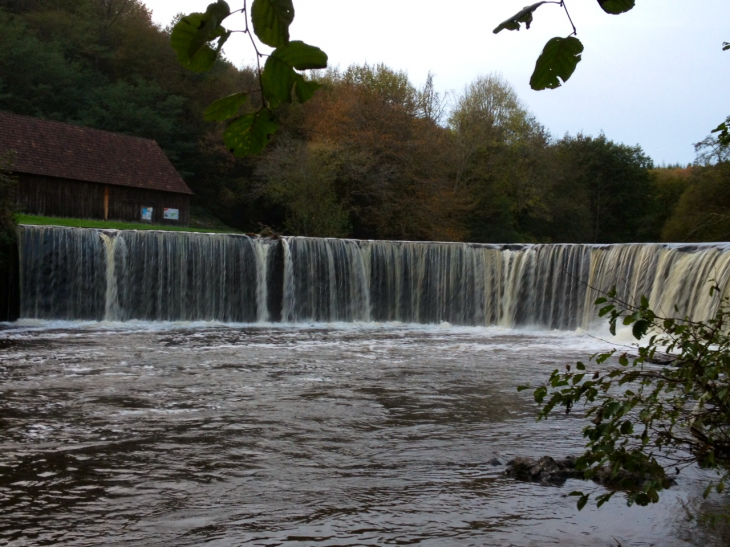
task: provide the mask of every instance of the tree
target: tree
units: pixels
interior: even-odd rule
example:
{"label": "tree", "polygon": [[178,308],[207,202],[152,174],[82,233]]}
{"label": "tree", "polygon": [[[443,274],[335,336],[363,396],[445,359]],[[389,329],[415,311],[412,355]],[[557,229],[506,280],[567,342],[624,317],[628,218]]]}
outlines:
{"label": "tree", "polygon": [[427,120],[437,125],[441,125],[446,111],[447,103],[447,97],[439,93],[435,90],[433,73],[429,72],[422,88],[417,92],[416,101],[416,111],[418,116]]}
{"label": "tree", "polygon": [[[615,335],[618,324],[631,326],[634,337],[640,342],[631,353],[614,350],[594,355],[591,366],[578,361],[574,371],[569,364],[564,371],[555,370],[546,384],[534,390],[535,401],[541,405],[539,419],[547,419],[555,407],[563,407],[567,414],[582,404],[589,423],[583,430],[587,449],[577,461],[577,468],[584,470],[586,479],[600,476],[611,485],[625,490],[628,504],[647,505],[658,501],[660,492],[671,484],[671,472],[678,474],[689,465],[696,464],[717,471],[717,481],[706,486],[705,497],[713,490],[722,493],[730,476],[730,300],[721,297],[719,287],[711,286],[717,311],[705,320],[665,318],[652,311],[646,298],[635,304],[621,299],[614,290],[596,300],[601,316],[608,316],[611,333]],[[590,494],[572,492],[578,499],[579,510],[587,503]],[[596,497],[599,507],[617,492],[614,490]]]}
{"label": "tree", "polygon": [[720,135],[717,137],[710,135],[694,145],[696,156],[695,165],[705,166],[730,161],[730,141],[726,145]]}
{"label": "tree", "polygon": [[338,198],[335,187],[338,167],[336,149],[324,143],[305,143],[284,138],[264,157],[257,170],[257,175],[263,182],[261,190],[267,197],[287,211],[284,226],[286,233],[312,237],[347,237],[350,233],[351,228],[347,212]]}
{"label": "tree", "polygon": [[649,170],[649,186],[648,194],[644,199],[644,210],[641,217],[640,223],[637,227],[637,236],[636,241],[654,242],[659,241],[678,241],[665,239],[662,234],[662,230],[673,215],[681,197],[692,184],[695,168],[674,166],[676,167],[663,167]]}
{"label": "tree", "polygon": [[44,115],[56,118],[63,118],[76,109],[76,105],[86,103],[81,90],[92,86],[92,80],[81,64],[69,58],[62,42],[45,42],[34,29],[21,19],[0,9],[0,92],[0,108],[21,114],[37,116]]}
{"label": "tree", "polygon": [[[650,158],[645,155],[640,147],[614,143],[602,134],[595,138],[580,134],[574,137],[566,136],[556,144],[557,159],[561,167],[556,175],[555,192],[569,196],[572,203],[579,207],[575,212],[585,223],[580,230],[580,242],[603,243],[633,241],[645,212],[643,204],[650,191],[648,171],[653,166]],[[567,217],[559,214],[561,221]]]}
{"label": "tree", "polygon": [[500,75],[493,74],[480,77],[467,86],[457,101],[448,122],[456,139],[457,169],[454,188],[467,191],[471,199],[471,209],[469,217],[470,240],[486,242],[507,242],[533,239],[526,228],[532,219],[545,217],[545,193],[549,188],[536,164],[549,140],[549,135],[535,120],[510,84]]}
{"label": "tree", "polygon": [[672,214],[667,221],[662,232],[662,236],[665,241],[727,241],[730,237],[730,162],[724,162],[716,165],[693,168],[689,180],[689,185],[680,198]]}
{"label": "tree", "polygon": [[454,144],[451,133],[423,114],[421,92],[410,83],[405,73],[394,71],[382,65],[349,67],[344,73],[334,70],[317,77],[323,85],[322,89],[309,103],[291,106],[297,120],[295,129],[282,120],[282,128],[312,146],[324,147],[332,152],[330,167],[334,168],[336,194],[349,214],[354,237],[364,238],[461,240],[464,236],[462,192],[452,189]]}

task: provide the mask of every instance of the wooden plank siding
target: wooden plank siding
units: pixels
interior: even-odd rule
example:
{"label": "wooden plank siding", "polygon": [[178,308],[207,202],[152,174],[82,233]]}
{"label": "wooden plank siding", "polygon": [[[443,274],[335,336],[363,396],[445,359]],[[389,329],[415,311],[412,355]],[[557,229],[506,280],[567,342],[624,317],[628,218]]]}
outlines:
{"label": "wooden plank siding", "polygon": [[[124,186],[109,185],[38,175],[16,173],[19,182],[18,189],[17,203],[21,212],[36,215],[77,218],[102,219],[135,222],[141,222],[141,207],[153,207],[152,224],[188,226],[190,219],[190,195]],[[179,221],[163,219],[164,208],[174,208],[179,210]]]}

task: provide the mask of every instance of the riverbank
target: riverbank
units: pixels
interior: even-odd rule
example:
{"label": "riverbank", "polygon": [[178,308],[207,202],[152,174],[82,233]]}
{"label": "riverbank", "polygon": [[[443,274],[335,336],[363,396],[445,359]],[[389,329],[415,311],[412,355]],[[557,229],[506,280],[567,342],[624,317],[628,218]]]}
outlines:
{"label": "riverbank", "polygon": [[204,233],[241,233],[219,222],[212,222],[207,216],[199,220],[193,215],[190,226],[181,226],[159,225],[148,223],[133,223],[117,221],[107,221],[95,219],[84,219],[51,217],[19,214],[15,217],[18,224],[45,226],[53,226],[125,230],[147,230]]}

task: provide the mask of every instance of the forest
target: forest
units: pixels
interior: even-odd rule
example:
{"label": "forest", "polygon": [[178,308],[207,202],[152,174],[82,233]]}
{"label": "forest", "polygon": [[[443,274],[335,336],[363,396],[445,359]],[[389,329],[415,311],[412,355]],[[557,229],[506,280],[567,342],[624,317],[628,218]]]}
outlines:
{"label": "forest", "polygon": [[310,77],[323,85],[311,101],[278,106],[280,129],[261,155],[235,159],[222,143],[224,124],[204,121],[203,110],[217,98],[256,87],[257,71],[220,59],[212,71],[200,74],[181,68],[170,45],[171,26],[159,28],[139,0],[0,0],[0,110],[156,139],[195,194],[193,214],[201,218],[214,217],[227,225],[246,232],[379,239],[546,243],[553,242],[600,243],[662,241],[713,241],[730,239],[730,168],[728,149],[711,136],[696,145],[698,159],[689,166],[657,167],[638,145],[619,144],[605,135],[553,135],[530,112],[509,83],[497,74],[485,74],[451,95],[437,93],[432,74],[421,87],[413,85],[407,73],[379,64],[314,71]]}

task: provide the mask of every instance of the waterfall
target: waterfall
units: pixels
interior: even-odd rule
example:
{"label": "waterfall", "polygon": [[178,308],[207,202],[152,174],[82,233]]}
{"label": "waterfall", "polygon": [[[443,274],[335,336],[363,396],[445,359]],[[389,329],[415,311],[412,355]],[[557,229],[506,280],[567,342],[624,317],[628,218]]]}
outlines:
{"label": "waterfall", "polygon": [[110,321],[120,320],[120,311],[118,295],[118,285],[116,277],[116,258],[114,252],[116,242],[122,238],[112,237],[100,231],[99,235],[103,242],[105,250],[106,274],[105,308],[104,319]]}
{"label": "waterfall", "polygon": [[269,320],[268,305],[268,285],[267,280],[269,245],[254,245],[256,256],[256,294],[257,322],[266,322]]}
{"label": "waterfall", "polygon": [[730,293],[730,249],[726,244],[514,245],[354,240],[289,237],[280,239],[254,238],[243,235],[23,226],[19,227],[21,264],[21,316],[27,318],[81,320],[118,320],[258,322],[344,322],[367,321],[517,326],[528,325],[554,329],[589,328],[597,319],[593,302],[600,292],[615,286],[621,299],[633,302],[644,294],[659,313],[705,319],[714,314],[719,301],[709,293],[714,283],[725,297]]}

